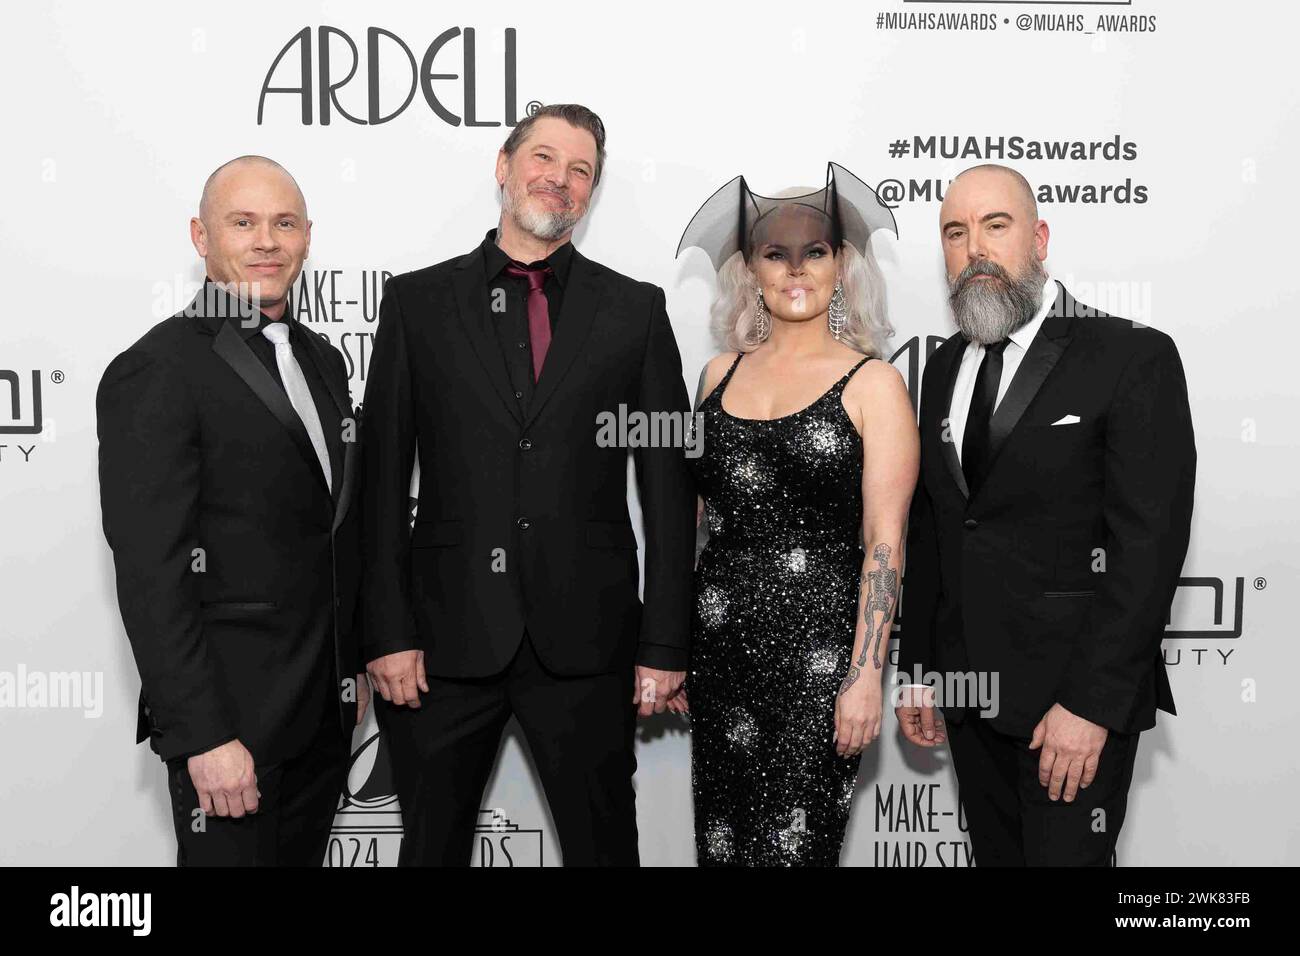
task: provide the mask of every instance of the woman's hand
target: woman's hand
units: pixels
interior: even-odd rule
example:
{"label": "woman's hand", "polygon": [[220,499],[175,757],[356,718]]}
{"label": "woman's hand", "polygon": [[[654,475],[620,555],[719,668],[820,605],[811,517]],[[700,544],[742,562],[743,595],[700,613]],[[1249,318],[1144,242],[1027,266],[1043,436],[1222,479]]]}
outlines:
{"label": "woman's hand", "polygon": [[880,735],[883,711],[883,693],[878,673],[870,670],[864,672],[852,664],[836,698],[834,715],[835,727],[834,740],[837,755],[848,758],[859,754]]}

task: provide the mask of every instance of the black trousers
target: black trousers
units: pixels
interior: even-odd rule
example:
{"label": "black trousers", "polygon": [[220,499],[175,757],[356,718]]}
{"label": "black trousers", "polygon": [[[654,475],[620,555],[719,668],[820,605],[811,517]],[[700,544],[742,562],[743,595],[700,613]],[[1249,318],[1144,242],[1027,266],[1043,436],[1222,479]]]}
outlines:
{"label": "black trousers", "polygon": [[1011,737],[995,731],[973,709],[945,721],[976,866],[1114,866],[1114,850],[1124,819],[1139,735],[1110,732],[1100,755],[1096,777],[1087,789],[1080,788],[1073,803],[1050,799],[1047,788],[1038,783],[1038,768],[1041,750],[1028,750],[1029,738]]}
{"label": "black trousers", "polygon": [[312,744],[306,752],[274,764],[255,767],[260,798],[257,812],[237,818],[200,814],[198,797],[189,774],[186,757],[167,761],[170,794],[178,846],[177,866],[322,866],[340,795],[345,785],[351,748],[339,725],[337,712],[332,707],[324,714]]}
{"label": "black trousers", "polygon": [[376,695],[377,715],[388,744],[404,830],[398,866],[467,866],[471,861],[474,831],[484,793],[507,721],[513,714],[524,733],[550,806],[565,866],[639,865],[634,789],[636,708],[632,701],[634,681],[632,670],[578,677],[554,676],[543,668],[526,633],[514,660],[500,673],[487,678],[453,679],[428,676],[429,693],[422,693],[420,709],[392,705]]}

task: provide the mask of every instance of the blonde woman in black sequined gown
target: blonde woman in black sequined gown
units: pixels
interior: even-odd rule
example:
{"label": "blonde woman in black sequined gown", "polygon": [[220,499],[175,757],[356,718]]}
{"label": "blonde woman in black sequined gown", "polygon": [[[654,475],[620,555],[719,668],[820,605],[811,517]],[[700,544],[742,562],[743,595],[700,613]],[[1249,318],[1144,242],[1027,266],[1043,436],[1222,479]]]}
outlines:
{"label": "blonde woman in black sequined gown", "polygon": [[838,865],[861,753],[882,731],[883,667],[898,596],[905,520],[917,473],[919,446],[912,407],[902,376],[879,354],[889,330],[882,313],[881,277],[865,241],[866,255],[846,241],[836,218],[803,201],[772,202],[720,269],[720,296],[713,312],[722,338],[734,348],[714,358],[702,373],[696,411],[703,427],[703,452],[693,463],[709,537],[697,563],[691,657],[685,688],[668,706],[690,714],[696,845],[699,865],[789,866]]}

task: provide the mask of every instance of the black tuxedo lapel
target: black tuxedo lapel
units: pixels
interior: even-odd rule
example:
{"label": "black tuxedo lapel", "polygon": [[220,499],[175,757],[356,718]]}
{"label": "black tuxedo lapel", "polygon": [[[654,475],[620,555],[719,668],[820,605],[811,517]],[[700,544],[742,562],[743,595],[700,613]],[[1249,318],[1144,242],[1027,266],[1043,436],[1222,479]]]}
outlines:
{"label": "black tuxedo lapel", "polygon": [[1020,364],[1006,393],[996,409],[990,423],[990,455],[987,475],[992,473],[999,452],[1010,436],[1071,341],[1068,334],[1071,314],[1067,309],[1065,289],[1058,281],[1057,298],[1030,345],[1029,350]]}
{"label": "black tuxedo lapel", "polygon": [[331,365],[323,351],[331,346],[309,329],[303,327],[308,342],[307,351],[321,378],[325,383],[344,423],[352,421],[351,433],[353,441],[342,441],[342,435],[325,435],[328,444],[342,444],[342,480],[334,483],[334,500],[336,508],[332,529],[337,530],[347,512],[352,494],[356,464],[356,422],[346,381],[333,373]]}
{"label": "black tuxedo lapel", "polygon": [[286,393],[276,382],[229,321],[223,321],[213,341],[213,350],[228,363],[287,430],[303,456],[309,463],[320,482],[321,487],[328,492],[328,485],[318,457],[300,417],[293,407]]}
{"label": "black tuxedo lapel", "polygon": [[594,321],[600,293],[592,263],[574,249],[572,255],[568,283],[550,347],[547,351],[540,377],[526,413],[525,426],[530,425],[553,393],[585,343]]}
{"label": "black tuxedo lapel", "polygon": [[455,266],[453,282],[460,321],[491,383],[507,409],[517,422],[523,424],[521,414],[494,331],[490,325],[486,279],[481,251],[477,248],[461,259]]}
{"label": "black tuxedo lapel", "polygon": [[959,335],[956,339],[961,343],[953,348],[948,368],[943,370],[945,386],[943,402],[938,410],[938,419],[931,425],[939,430],[942,456],[948,471],[964,498],[969,498],[969,489],[956,450],[955,441],[951,433],[950,411],[955,384],[965,350],[969,343]]}

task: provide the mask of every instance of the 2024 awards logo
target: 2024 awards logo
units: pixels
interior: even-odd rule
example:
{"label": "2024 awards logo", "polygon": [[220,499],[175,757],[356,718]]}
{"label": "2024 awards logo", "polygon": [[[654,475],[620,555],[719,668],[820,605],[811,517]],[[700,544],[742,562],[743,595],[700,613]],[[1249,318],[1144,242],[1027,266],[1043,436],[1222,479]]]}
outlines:
{"label": "2024 awards logo", "polygon": [[[369,867],[396,866],[399,858],[403,831],[399,805],[392,779],[391,762],[387,745],[381,733],[376,728],[357,748],[353,754],[341,805],[337,812],[326,855],[326,865],[333,867]],[[471,867],[543,867],[543,831],[539,828],[526,828],[513,821],[499,808],[480,809],[474,832]]]}

